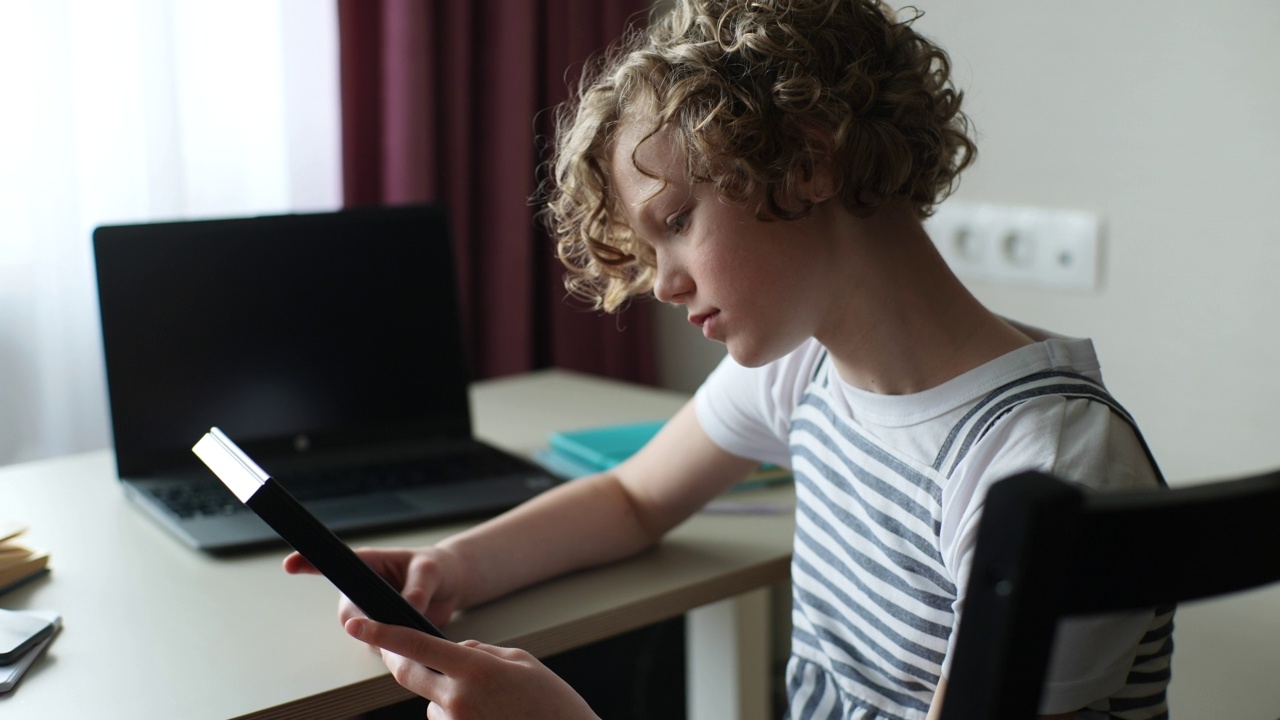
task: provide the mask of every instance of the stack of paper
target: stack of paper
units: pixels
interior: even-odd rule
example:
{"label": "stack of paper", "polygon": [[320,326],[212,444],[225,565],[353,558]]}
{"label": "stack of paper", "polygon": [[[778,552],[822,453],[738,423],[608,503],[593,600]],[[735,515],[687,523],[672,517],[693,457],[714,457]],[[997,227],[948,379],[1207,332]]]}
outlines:
{"label": "stack of paper", "polygon": [[11,520],[0,519],[0,594],[48,572],[49,554],[45,551],[31,547],[16,540],[27,528],[23,525]]}

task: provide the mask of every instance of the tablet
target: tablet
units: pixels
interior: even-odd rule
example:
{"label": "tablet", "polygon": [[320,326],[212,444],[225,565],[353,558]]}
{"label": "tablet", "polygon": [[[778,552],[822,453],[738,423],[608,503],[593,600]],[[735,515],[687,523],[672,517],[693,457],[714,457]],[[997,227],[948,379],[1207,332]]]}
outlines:
{"label": "tablet", "polygon": [[311,513],[279,483],[267,474],[220,430],[215,426],[197,442],[192,450],[238,499],[264,520],[276,533],[305,558],[370,618],[379,622],[409,627],[443,638],[444,634],[415,608],[394,588]]}

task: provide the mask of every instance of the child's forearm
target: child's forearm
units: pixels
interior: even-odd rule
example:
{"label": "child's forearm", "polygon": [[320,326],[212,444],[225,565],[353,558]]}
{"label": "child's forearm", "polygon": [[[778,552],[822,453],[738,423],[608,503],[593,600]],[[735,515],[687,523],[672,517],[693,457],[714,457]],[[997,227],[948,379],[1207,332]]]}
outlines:
{"label": "child's forearm", "polygon": [[543,494],[506,513],[443,541],[440,546],[456,554],[466,568],[460,607],[473,606],[543,580],[581,568],[602,564],[635,554],[656,542],[660,536],[646,528],[630,495],[612,474],[600,474],[567,483]]}
{"label": "child's forearm", "polygon": [[757,462],[734,456],[718,448],[701,429],[692,400],[671,418],[648,445],[612,471],[565,483],[498,517],[444,541],[440,547],[452,552],[461,562],[460,606],[465,608],[564,573],[625,558],[653,545],[667,532],[724,489],[743,478]]}

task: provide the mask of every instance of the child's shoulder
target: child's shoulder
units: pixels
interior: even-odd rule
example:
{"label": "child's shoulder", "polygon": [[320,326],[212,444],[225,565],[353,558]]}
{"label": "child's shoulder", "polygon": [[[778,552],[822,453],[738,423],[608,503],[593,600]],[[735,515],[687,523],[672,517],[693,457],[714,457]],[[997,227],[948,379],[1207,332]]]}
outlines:
{"label": "child's shoulder", "polygon": [[957,419],[939,453],[938,469],[953,482],[1006,476],[1024,470],[1040,470],[1072,479],[1097,476],[1099,484],[1108,473],[1107,464],[1119,459],[1145,461],[1141,440],[1134,420],[1103,385],[1098,360],[1091,340],[1059,337],[1036,330],[1037,342],[1008,354],[953,380],[949,389],[953,402],[951,416]]}
{"label": "child's shoulder", "polygon": [[1025,470],[1038,470],[1096,489],[1156,485],[1156,469],[1135,421],[1101,384],[1075,373],[1050,371],[1032,376],[1024,387],[1012,388],[984,406],[957,435],[957,452],[945,465],[951,482],[980,486]]}

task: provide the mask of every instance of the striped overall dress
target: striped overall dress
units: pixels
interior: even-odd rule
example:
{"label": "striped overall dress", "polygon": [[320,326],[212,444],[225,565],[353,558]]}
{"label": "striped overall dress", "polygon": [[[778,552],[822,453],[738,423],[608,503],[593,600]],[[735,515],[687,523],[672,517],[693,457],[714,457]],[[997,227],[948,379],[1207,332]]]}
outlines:
{"label": "striped overall dress", "polygon": [[[940,554],[942,488],[963,458],[993,424],[1022,402],[1049,394],[1105,403],[1132,425],[1132,420],[1096,382],[1077,374],[1053,371],[1023,377],[983,397],[950,431],[931,466],[901,456],[875,442],[836,410],[830,363],[821,361],[792,418],[789,438],[796,484],[796,532],[792,565],[793,607],[792,655],[787,670],[790,720],[923,718],[932,700],[955,621],[952,605],[958,590]],[[1079,718],[1166,718],[1165,694],[1171,650],[1172,608],[1161,608],[1142,643],[1127,685],[1113,697],[1096,703]]]}

